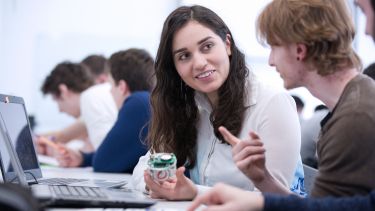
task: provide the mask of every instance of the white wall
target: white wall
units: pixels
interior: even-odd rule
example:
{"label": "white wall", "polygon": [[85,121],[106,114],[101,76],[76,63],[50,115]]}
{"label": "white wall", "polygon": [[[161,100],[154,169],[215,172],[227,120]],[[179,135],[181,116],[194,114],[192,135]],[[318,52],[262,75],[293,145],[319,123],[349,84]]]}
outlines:
{"label": "white wall", "polygon": [[[24,97],[26,102],[29,113],[35,115],[40,126],[37,130],[42,131],[59,128],[73,120],[64,115],[59,113],[56,104],[49,98],[45,98],[41,95],[40,87],[45,77],[57,63],[66,60],[79,61],[89,54],[98,53],[108,56],[118,50],[133,47],[145,48],[153,55],[155,55],[163,22],[168,14],[180,4],[199,4],[209,7],[220,15],[231,29],[237,43],[247,56],[247,61],[250,67],[259,77],[264,82],[277,87],[282,87],[282,80],[272,67],[268,66],[268,57],[269,49],[265,48],[258,43],[255,36],[255,20],[260,11],[270,0],[253,0],[249,1],[237,0],[183,0],[179,1],[167,0],[28,0],[0,0],[0,93],[11,94]],[[375,60],[375,46],[370,38],[364,35],[364,26],[365,22],[362,13],[358,10],[358,33],[357,44],[358,52],[366,65]],[[306,118],[311,115],[313,107],[321,102],[314,98],[303,88],[290,91],[299,95],[307,102],[305,113]]]}
{"label": "white wall", "polygon": [[79,61],[89,54],[96,53],[110,56],[113,52],[131,47],[145,48],[155,56],[163,21],[166,17],[176,6],[178,2],[167,0],[139,0],[135,1],[127,0],[37,0],[30,1],[10,0],[1,0],[0,17],[0,35],[1,54],[0,79],[0,92],[24,97],[29,113],[36,116],[41,130],[57,129],[73,120],[66,115],[58,113],[56,104],[49,98],[44,98],[40,91],[43,80],[56,64],[64,60]]}

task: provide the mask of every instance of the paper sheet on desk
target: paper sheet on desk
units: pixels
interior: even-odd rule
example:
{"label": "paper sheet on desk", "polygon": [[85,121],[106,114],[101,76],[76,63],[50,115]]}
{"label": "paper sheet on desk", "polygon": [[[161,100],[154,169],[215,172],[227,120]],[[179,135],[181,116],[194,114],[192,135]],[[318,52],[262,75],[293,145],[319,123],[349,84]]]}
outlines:
{"label": "paper sheet on desk", "polygon": [[39,154],[37,155],[39,162],[39,163],[53,166],[59,166],[59,164],[56,158],[44,155]]}

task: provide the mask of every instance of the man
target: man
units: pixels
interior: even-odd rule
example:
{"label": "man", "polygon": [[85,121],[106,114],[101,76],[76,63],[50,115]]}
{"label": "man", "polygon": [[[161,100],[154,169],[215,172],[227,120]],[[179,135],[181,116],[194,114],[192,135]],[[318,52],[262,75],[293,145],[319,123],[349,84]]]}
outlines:
{"label": "man", "polygon": [[108,82],[109,80],[109,68],[107,63],[107,59],[103,56],[101,55],[97,55],[93,54],[95,55],[90,55],[83,59],[81,63],[81,64],[85,65],[89,68],[91,72],[94,76],[95,80],[95,84],[99,84]]}
{"label": "man", "polygon": [[372,64],[365,68],[365,71],[364,69],[363,74],[367,75],[373,79],[375,80],[375,63]]}
{"label": "man", "polygon": [[375,40],[375,0],[355,0],[355,4],[357,4],[363,12],[366,17],[366,24],[365,33],[373,38],[374,42]]}
{"label": "man", "polygon": [[[284,39],[272,33],[278,30],[289,30],[282,28],[276,18],[282,19],[286,23],[292,23],[279,16],[286,6],[292,5],[302,13],[308,13],[310,5],[314,10],[316,23],[312,25],[307,23],[313,19],[307,20],[296,11],[289,10],[290,14],[296,21],[290,26],[303,32],[305,30],[298,24],[302,19],[310,28],[309,34],[314,37],[314,28],[319,29],[325,24],[326,31],[320,35],[319,40],[335,32],[328,30],[332,22],[323,22],[320,18],[332,17],[339,14],[342,22],[337,25],[337,29],[343,27],[350,30],[350,27],[344,25],[350,23],[350,18],[341,0],[323,0],[312,2],[308,0],[293,1],[303,4],[297,6],[288,0],[275,0],[265,8],[258,20],[259,35],[271,44],[272,50],[270,57],[270,64],[275,65],[283,78],[286,87],[305,86],[328,106],[330,113],[323,122],[322,137],[318,146],[323,160],[320,166],[322,173],[319,177],[312,196],[333,195],[343,195],[366,194],[367,190],[367,196],[358,196],[346,198],[301,199],[292,195],[285,197],[281,196],[246,192],[223,185],[218,185],[210,192],[203,196],[196,198],[189,210],[193,210],[201,203],[209,204],[209,209],[224,210],[350,210],[375,210],[374,165],[371,155],[374,143],[373,139],[374,135],[372,131],[374,122],[373,102],[375,83],[370,79],[358,73],[355,57],[346,61],[342,71],[319,75],[315,65],[311,65],[306,71],[306,66],[298,61],[314,61],[305,56],[315,52],[308,51],[308,45],[296,43],[289,48],[272,45],[271,37],[276,39],[282,46]],[[251,177],[259,178],[258,185],[267,182],[275,186],[275,192],[284,192],[277,189],[278,185],[267,179],[270,175],[261,170],[264,166],[264,156],[258,154],[256,158],[250,153],[241,156],[238,152],[244,147],[237,143],[233,150],[234,158],[240,169],[247,169],[243,167],[259,167],[258,177],[254,177],[253,173],[246,172]],[[374,1],[366,0],[358,0],[357,4],[364,10],[368,22],[374,22]],[[286,71],[286,66],[280,66],[282,55],[292,55],[296,61],[289,60],[294,71],[298,70],[295,78]],[[239,141],[233,136],[222,128],[223,135],[233,142]],[[252,138],[243,142],[255,143],[260,141],[256,135],[252,134]],[[350,45],[352,33],[347,33],[346,39],[342,40]],[[244,158],[253,157],[258,164],[246,162]],[[370,30],[366,26],[366,32],[374,37],[374,29]],[[332,129],[346,129],[352,131],[337,131],[335,136]],[[330,41],[337,39],[342,34],[336,33]],[[342,150],[341,154],[334,150],[334,146]],[[339,144],[336,140],[343,140],[345,146]],[[324,4],[331,8],[321,9]],[[354,161],[353,159],[359,159],[359,164]],[[275,19],[270,18],[271,12]],[[337,181],[331,181],[334,176]],[[273,27],[275,31],[268,30]],[[312,42],[312,47],[316,44]],[[366,121],[362,121],[365,116]]]}
{"label": "man", "polygon": [[102,143],[95,152],[89,153],[84,153],[68,149],[64,147],[60,147],[58,159],[61,165],[65,167],[93,166],[95,172],[103,172],[132,173],[134,167],[137,163],[140,157],[147,152],[147,146],[143,145],[144,138],[146,137],[148,130],[147,124],[150,118],[149,92],[153,87],[152,75],[154,71],[154,62],[152,58],[146,51],[138,49],[129,49],[129,50],[117,52],[110,57],[110,65],[111,75],[110,80],[112,87],[111,92],[119,111],[118,117],[114,125],[109,132]]}
{"label": "man", "polygon": [[[69,62],[64,62],[57,65],[47,78],[45,80],[42,87],[43,95],[51,94],[53,98],[57,103],[61,112],[66,113],[71,116],[78,119],[74,124],[61,131],[52,134],[54,141],[59,142],[65,142],[75,138],[82,137],[88,134],[88,137],[95,150],[98,147],[114,123],[117,115],[117,110],[113,99],[110,95],[110,84],[108,83],[94,85],[94,80],[93,76],[85,66]],[[47,142],[46,138],[39,138],[38,143],[43,146]]]}
{"label": "man", "polygon": [[[39,153],[43,154],[47,154],[51,155],[51,153],[47,151],[47,148],[44,143],[49,139],[55,142],[60,143],[65,143],[69,142],[73,140],[81,140],[85,143],[81,150],[89,153],[95,149],[88,137],[89,133],[96,133],[92,131],[88,131],[88,128],[92,128],[91,126],[87,127],[81,118],[77,118],[77,120],[72,124],[61,130],[57,131],[50,132],[40,135],[37,142],[38,144],[38,149]],[[103,86],[109,86],[108,82],[109,74],[108,61],[104,56],[95,54],[88,56],[81,61],[81,65],[84,65],[86,68],[92,75],[94,79],[94,84],[91,85],[93,86],[96,84],[108,84]],[[111,109],[115,116],[116,109],[113,102],[111,108]],[[114,115],[113,120],[114,122],[115,117]],[[102,140],[98,140],[99,142]]]}
{"label": "man", "polygon": [[327,107],[321,104],[321,105],[316,106],[316,107],[312,116],[304,122],[301,126],[301,153],[302,161],[304,164],[314,168],[318,168],[317,161],[316,150],[317,140],[319,139],[319,135],[321,128],[320,122],[328,113],[329,112]]}
{"label": "man", "polygon": [[305,105],[305,104],[301,98],[296,95],[291,95],[294,100],[296,104],[297,110],[298,115],[300,124],[301,124],[302,126],[305,121],[303,117],[303,112]]}

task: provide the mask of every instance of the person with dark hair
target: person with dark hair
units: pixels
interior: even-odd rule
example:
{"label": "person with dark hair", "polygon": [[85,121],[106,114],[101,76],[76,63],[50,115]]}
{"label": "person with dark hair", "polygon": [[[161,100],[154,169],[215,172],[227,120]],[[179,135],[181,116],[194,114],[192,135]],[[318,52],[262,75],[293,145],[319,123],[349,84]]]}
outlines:
{"label": "person with dark hair", "polygon": [[366,17],[366,24],[365,33],[373,38],[374,42],[375,40],[375,0],[355,0],[354,2],[356,3],[363,12]]}
{"label": "person with dark hair", "polygon": [[292,95],[292,97],[294,100],[296,104],[297,110],[298,113],[301,114],[304,108],[305,104],[300,97],[296,96],[297,95]]}
{"label": "person with dark hair", "polygon": [[81,62],[81,64],[88,66],[87,67],[94,76],[95,80],[95,83],[98,84],[108,82],[109,75],[109,71],[108,62],[106,58],[102,55],[97,55],[93,54],[95,55],[90,55],[84,58]]}
{"label": "person with dark hair", "polygon": [[148,126],[147,124],[150,119],[150,114],[149,93],[153,87],[153,83],[152,76],[154,72],[154,61],[150,54],[144,50],[140,49],[130,49],[115,53],[109,58],[111,76],[110,80],[112,87],[111,92],[119,111],[118,117],[114,125],[108,133],[103,141],[96,151],[91,153],[84,153],[66,148],[58,151],[64,152],[57,156],[60,164],[66,167],[77,167],[92,166],[95,172],[132,173],[134,167],[137,163],[140,157],[147,152],[147,146],[143,144],[148,131]]}
{"label": "person with dark hair", "polygon": [[[276,66],[277,70],[283,75],[284,84],[288,84],[289,88],[304,86],[327,105],[330,112],[322,122],[321,136],[318,145],[319,171],[313,192],[312,197],[333,196],[340,196],[344,198],[325,197],[321,198],[307,198],[303,199],[292,195],[285,196],[267,193],[263,194],[256,194],[225,185],[217,185],[211,192],[196,198],[188,210],[194,210],[201,204],[208,205],[207,210],[300,210],[324,210],[331,211],[354,210],[368,211],[375,210],[375,166],[373,153],[374,135],[373,125],[375,121],[374,105],[375,82],[367,77],[358,73],[361,67],[360,60],[352,48],[352,42],[355,33],[348,8],[343,0],[273,0],[262,12],[258,20],[258,30],[260,38],[265,39],[271,46],[270,64]],[[363,10],[370,10],[370,0],[356,0]],[[319,59],[328,59],[324,66],[328,67],[332,65],[331,70],[321,67]],[[259,159],[255,159],[260,163],[264,162],[265,157],[258,154]],[[298,70],[298,77],[293,80],[287,76],[295,75]],[[319,48],[320,45],[332,47],[332,49]],[[366,16],[369,20],[374,21],[374,16]],[[285,61],[290,63],[287,67],[282,65]],[[268,178],[263,177],[263,181],[273,181]],[[306,58],[315,54],[319,57]],[[290,24],[290,20],[295,20],[294,25]],[[330,53],[334,57],[328,60]],[[280,191],[284,193],[291,193],[287,191]],[[375,9],[373,6],[372,15]]]}
{"label": "person with dark hair", "polygon": [[368,67],[364,69],[363,74],[364,74],[375,80],[375,63],[372,64],[368,66]]}
{"label": "person with dark hair", "polygon": [[66,113],[71,116],[78,119],[76,122],[61,131],[49,133],[39,137],[37,142],[39,150],[42,154],[47,145],[48,137],[52,137],[53,141],[60,143],[65,143],[71,140],[87,137],[94,148],[89,151],[97,148],[113,125],[116,119],[117,111],[116,106],[113,99],[110,95],[110,83],[94,85],[94,78],[91,72],[84,66],[79,64],[68,62],[64,62],[57,65],[50,74],[46,78],[42,87],[42,91],[44,95],[51,94],[53,98],[57,103],[61,112]]}
{"label": "person with dark hair", "polygon": [[[192,199],[198,192],[221,181],[248,190],[255,190],[252,181],[238,169],[231,155],[232,148],[223,138],[218,130],[218,126],[225,126],[234,134],[243,139],[248,137],[249,131],[253,131],[263,138],[263,142],[257,145],[264,145],[268,156],[267,165],[272,173],[283,186],[296,192],[301,187],[299,182],[303,179],[303,171],[299,153],[300,145],[300,128],[294,102],[287,92],[273,89],[258,82],[253,74],[249,74],[249,70],[245,64],[245,55],[237,48],[232,34],[221,18],[210,9],[200,6],[182,6],[173,11],[168,17],[164,23],[155,64],[156,85],[151,95],[152,114],[148,139],[150,150],[148,154],[141,158],[133,173],[133,184],[138,190],[145,191],[146,185],[152,198],[163,198],[171,200]],[[162,153],[160,152],[174,153],[177,158],[177,165],[176,180],[165,182],[161,185],[150,178],[150,174],[146,172],[148,159],[151,153]],[[185,166],[188,170],[189,178],[184,176]]]}
{"label": "person with dark hair", "polygon": [[303,115],[302,115],[305,104],[300,97],[299,97],[295,95],[291,95],[295,102],[297,110],[299,121],[301,125],[302,126],[305,120],[304,121]]}
{"label": "person with dark hair", "polygon": [[329,112],[328,108],[324,105],[320,104],[322,105],[318,105],[314,110],[314,112],[312,115],[309,119],[305,120],[301,126],[301,152],[302,162],[307,165],[316,169],[318,168],[318,162],[316,149],[317,145],[317,141],[319,140],[319,134],[321,130],[321,125],[320,123],[328,113]]}
{"label": "person with dark hair", "polygon": [[321,105],[317,105],[314,109],[314,113],[315,112],[323,110],[327,110],[328,109],[327,106],[326,106],[322,104],[319,104]]}
{"label": "person with dark hair", "polygon": [[[41,89],[44,95],[51,94],[55,100],[65,96],[66,92],[68,89],[72,92],[77,93],[81,93],[93,85],[94,85],[93,77],[91,73],[86,69],[78,64],[73,63],[69,62],[65,62],[58,64],[46,78],[43,84]],[[76,117],[79,116],[77,109],[71,110],[67,110],[63,107],[61,107],[62,111]]]}

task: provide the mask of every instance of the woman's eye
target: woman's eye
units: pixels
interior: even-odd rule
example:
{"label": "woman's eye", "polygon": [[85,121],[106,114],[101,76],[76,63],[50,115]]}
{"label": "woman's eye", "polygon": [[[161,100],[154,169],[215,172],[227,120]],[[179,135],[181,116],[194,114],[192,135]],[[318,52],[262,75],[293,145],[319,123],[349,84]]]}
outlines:
{"label": "woman's eye", "polygon": [[204,50],[208,50],[212,48],[213,44],[212,43],[209,43],[205,44],[203,48]]}
{"label": "woman's eye", "polygon": [[183,53],[185,54],[181,54],[178,56],[178,60],[182,61],[187,59],[189,56],[189,54],[187,53]]}

